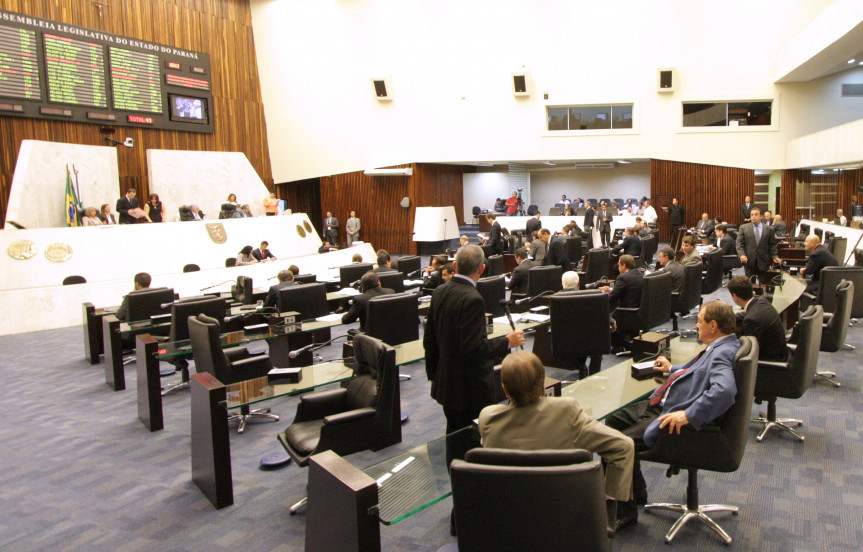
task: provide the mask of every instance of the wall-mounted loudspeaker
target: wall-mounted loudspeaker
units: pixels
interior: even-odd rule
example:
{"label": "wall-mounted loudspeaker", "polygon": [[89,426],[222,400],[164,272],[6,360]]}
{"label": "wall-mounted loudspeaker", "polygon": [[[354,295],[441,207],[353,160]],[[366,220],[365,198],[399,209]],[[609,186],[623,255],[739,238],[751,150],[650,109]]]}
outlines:
{"label": "wall-mounted loudspeaker", "polygon": [[514,96],[530,96],[530,76],[529,72],[512,73],[513,91]]}
{"label": "wall-mounted loudspeaker", "polygon": [[390,101],[393,99],[392,88],[388,76],[383,78],[371,78],[376,99],[380,101]]}
{"label": "wall-mounted loudspeaker", "polygon": [[400,206],[403,208],[409,208],[410,204],[410,200],[409,197],[403,197],[403,198],[400,203]]}
{"label": "wall-mounted loudspeaker", "polygon": [[676,80],[676,76],[674,68],[658,68],[658,92],[673,92]]}

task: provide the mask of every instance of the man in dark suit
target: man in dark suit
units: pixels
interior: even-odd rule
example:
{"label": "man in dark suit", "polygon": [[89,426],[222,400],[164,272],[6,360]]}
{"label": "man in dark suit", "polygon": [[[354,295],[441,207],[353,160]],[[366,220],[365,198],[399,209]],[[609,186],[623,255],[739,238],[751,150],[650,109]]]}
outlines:
{"label": "man in dark suit", "polygon": [[717,248],[722,250],[722,255],[732,255],[736,253],[735,242],[726,232],[726,225],[721,224],[716,227],[715,231],[716,237],[713,245]]}
{"label": "man in dark suit", "polygon": [[[151,283],[151,277],[148,273],[142,272],[134,275],[134,291],[144,290],[149,288]],[[128,313],[126,296],[124,296],[122,300],[121,304],[115,314],[116,318],[122,322],[127,322]]]}
{"label": "man in dark suit", "polygon": [[551,238],[549,230],[544,229],[541,231],[548,233],[548,248],[542,263],[543,266],[560,266],[563,272],[569,271],[569,266],[568,253],[565,242],[566,237],[563,235],[556,235]]}
{"label": "man in dark suit", "polygon": [[602,246],[605,247],[609,245],[611,234],[611,222],[613,218],[605,202],[601,202],[600,210],[596,215],[596,223],[599,228]]}
{"label": "man in dark suit", "polygon": [[507,286],[514,293],[523,294],[527,294],[528,288],[528,272],[532,267],[540,265],[537,262],[527,259],[528,254],[526,249],[522,247],[515,251],[515,258],[517,265],[513,271],[512,276],[508,281]]}
{"label": "man in dark suit", "polygon": [[[484,407],[495,403],[494,360],[505,356],[511,348],[524,344],[524,335],[520,329],[505,336],[488,340],[486,328],[485,305],[482,297],[476,289],[476,284],[484,269],[484,254],[478,246],[468,245],[460,248],[454,263],[456,273],[451,280],[434,291],[429,309],[423,341],[426,357],[426,372],[431,385],[431,396],[442,406],[447,421],[446,428],[447,435],[472,424]],[[466,451],[480,445],[474,431],[468,431],[446,441],[447,467],[454,458],[463,458]]]}
{"label": "man in dark suit", "polygon": [[117,201],[116,210],[119,214],[119,224],[133,224],[137,222],[137,219],[133,216],[129,214],[129,210],[139,208],[139,202],[136,196],[136,188],[128,188],[125,196],[123,196]]}
{"label": "man in dark suit", "polygon": [[391,268],[391,259],[389,253],[379,249],[377,259],[377,267],[372,271],[378,274],[388,272],[392,272],[396,270]]}
{"label": "man in dark suit", "polygon": [[666,271],[671,273],[671,292],[681,292],[683,288],[685,280],[684,273],[684,266],[679,263],[675,260],[675,255],[674,250],[670,247],[665,247],[658,252],[658,261],[661,266],[660,271]]}
{"label": "man in dark suit", "polygon": [[800,277],[806,277],[810,281],[806,291],[812,294],[816,294],[820,286],[820,273],[823,268],[829,266],[840,266],[836,258],[822,243],[818,236],[813,234],[807,237],[804,243],[806,250],[809,254],[806,267],[800,270]]}
{"label": "man in dark suit", "polygon": [[[635,259],[630,255],[622,255],[618,262],[619,275],[615,280],[613,288],[606,286],[599,287],[600,290],[609,293],[609,300],[612,307],[636,308],[640,307],[643,284],[643,272],[635,269]],[[630,349],[633,334],[617,330],[612,333],[613,352],[618,352]],[[611,312],[611,317],[615,318],[615,313]]]}
{"label": "man in dark suit", "polygon": [[754,206],[751,202],[750,196],[746,196],[744,203],[741,207],[741,216],[742,224],[751,222],[750,214],[751,210]]}
{"label": "man in dark suit", "polygon": [[633,227],[631,228],[626,228],[624,238],[620,244],[612,249],[612,254],[621,255],[629,255],[636,257],[640,255],[641,249],[641,241],[637,234],[638,234],[639,229]]}
{"label": "man in dark suit", "polygon": [[592,232],[595,221],[596,210],[589,201],[586,204],[584,219],[584,228],[587,235],[587,243],[588,249],[593,248],[593,237]]}
{"label": "man in dark suit", "polygon": [[437,288],[438,286],[443,284],[442,273],[442,269],[447,261],[447,257],[444,255],[431,256],[430,265],[426,270],[423,276],[423,283],[422,288],[429,291]]}
{"label": "man in dark suit", "polygon": [[738,276],[731,279],[727,287],[734,303],[744,310],[735,314],[740,335],[755,337],[759,345],[759,360],[785,362],[788,357],[788,349],[785,337],[785,328],[778,313],[769,300],[762,296],[755,296],[750,280],[744,276]]}
{"label": "man in dark suit", "polygon": [[684,225],[684,208],[680,205],[677,198],[673,198],[671,207],[669,205],[669,219],[671,227],[671,235],[673,236],[676,229]]}
{"label": "man in dark suit", "polygon": [[349,311],[342,316],[342,324],[349,324],[359,319],[360,323],[359,329],[362,333],[365,329],[366,316],[368,303],[371,298],[388,294],[393,294],[395,290],[381,287],[378,274],[372,271],[369,271],[361,277],[361,289],[363,293],[354,296]]}
{"label": "man in dark suit", "polygon": [[751,223],[744,224],[739,228],[736,244],[736,252],[744,266],[747,278],[756,273],[763,284],[767,282],[767,274],[772,262],[780,264],[781,262],[777,255],[777,245],[772,227],[761,225],[761,210],[754,206],[750,212]]}
{"label": "man in dark suit", "polygon": [[529,219],[526,224],[526,232],[527,236],[531,236],[533,231],[539,231],[541,228],[541,224],[540,219],[541,215],[538,210],[534,217]]}
{"label": "man in dark suit", "polygon": [[[657,359],[655,370],[660,374],[670,374],[667,380],[646,400],[635,403],[612,415],[606,423],[633,439],[636,452],[645,451],[656,444],[660,431],[679,432],[682,427],[688,426],[697,431],[723,414],[733,405],[737,390],[733,370],[733,359],[741,344],[734,335],[736,319],[729,304],[718,301],[706,302],[699,313],[697,326],[700,340],[708,345],[705,351],[685,364],[673,366],[662,356]],[[618,506],[618,518],[637,520],[637,504],[647,504],[647,490],[637,454],[632,477],[634,500]]]}
{"label": "man in dark suit", "polygon": [[713,239],[715,231],[715,224],[714,220],[710,219],[708,213],[703,213],[701,219],[695,228],[698,237],[709,240]]}
{"label": "man in dark suit", "polygon": [[262,241],[259,248],[252,251],[253,256],[258,262],[262,262],[271,259],[276,261],[276,257],[268,250],[268,241]]}
{"label": "man in dark suit", "polygon": [[494,254],[498,254],[503,252],[504,248],[502,233],[500,223],[496,221],[496,216],[490,213],[485,216],[487,220],[491,225],[491,230],[490,230],[488,243],[492,245]]}
{"label": "man in dark suit", "polygon": [[270,287],[263,307],[276,307],[278,303],[278,293],[280,289],[296,285],[293,272],[286,269],[287,270],[282,270],[277,274],[278,283]]}
{"label": "man in dark suit", "polygon": [[776,214],[773,218],[774,222],[773,221],[774,232],[776,236],[784,236],[788,233],[787,226],[785,222],[780,214]]}
{"label": "man in dark suit", "polygon": [[333,216],[331,212],[327,211],[324,223],[324,232],[323,237],[332,244],[336,245],[339,243],[338,234],[339,222],[337,218]]}

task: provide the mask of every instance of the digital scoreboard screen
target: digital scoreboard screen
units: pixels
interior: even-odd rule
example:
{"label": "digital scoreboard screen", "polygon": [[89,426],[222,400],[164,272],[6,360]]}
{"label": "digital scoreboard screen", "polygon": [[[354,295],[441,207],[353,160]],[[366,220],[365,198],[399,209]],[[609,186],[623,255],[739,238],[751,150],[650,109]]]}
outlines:
{"label": "digital scoreboard screen", "polygon": [[82,122],[104,125],[132,126],[206,133],[214,133],[210,60],[207,54],[144,41],[7,11],[0,10],[0,116],[24,117]]}

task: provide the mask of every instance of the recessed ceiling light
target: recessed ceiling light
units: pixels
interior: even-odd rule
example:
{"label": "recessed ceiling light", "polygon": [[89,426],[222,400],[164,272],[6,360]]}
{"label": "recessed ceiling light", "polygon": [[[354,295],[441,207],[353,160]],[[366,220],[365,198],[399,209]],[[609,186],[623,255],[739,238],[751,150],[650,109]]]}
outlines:
{"label": "recessed ceiling light", "polygon": [[848,60],[848,64],[853,64],[856,60],[852,58]]}
{"label": "recessed ceiling light", "polygon": [[863,65],[863,61],[862,61],[857,65]]}
{"label": "recessed ceiling light", "polygon": [[630,164],[631,162],[632,161],[624,160],[619,160],[618,163],[623,164]]}

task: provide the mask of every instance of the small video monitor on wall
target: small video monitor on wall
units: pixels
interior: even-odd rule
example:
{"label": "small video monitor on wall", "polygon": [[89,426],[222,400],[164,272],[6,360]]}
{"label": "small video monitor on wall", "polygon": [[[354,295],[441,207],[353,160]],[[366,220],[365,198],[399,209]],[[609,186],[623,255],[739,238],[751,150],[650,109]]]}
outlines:
{"label": "small video monitor on wall", "polygon": [[195,124],[208,124],[208,112],[207,99],[176,95],[169,95],[170,109],[170,120],[178,122],[183,122]]}

